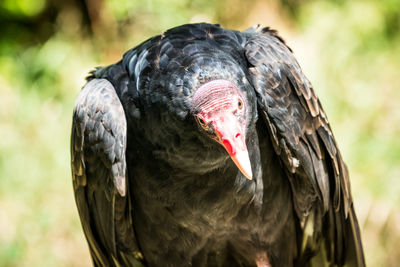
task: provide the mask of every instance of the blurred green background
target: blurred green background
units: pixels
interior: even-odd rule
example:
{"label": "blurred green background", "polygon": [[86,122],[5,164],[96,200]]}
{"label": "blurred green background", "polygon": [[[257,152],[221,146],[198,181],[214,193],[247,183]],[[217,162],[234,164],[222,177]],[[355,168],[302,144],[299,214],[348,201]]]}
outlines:
{"label": "blurred green background", "polygon": [[126,0],[71,0],[67,1],[47,0],[2,0],[0,7],[0,266],[90,266],[88,251],[74,202],[70,172],[69,140],[72,110],[75,98],[84,83],[84,77],[94,66],[110,64],[119,60],[123,52],[144,40],[171,27],[190,22],[207,22],[220,23],[225,27],[243,30],[257,22],[278,29],[294,52],[321,99],[351,174],[352,189],[361,228],[368,266],[399,266],[400,258],[400,20],[400,0],[328,0],[324,1],[290,0],[225,0],[221,1],[175,0],[130,1]]}

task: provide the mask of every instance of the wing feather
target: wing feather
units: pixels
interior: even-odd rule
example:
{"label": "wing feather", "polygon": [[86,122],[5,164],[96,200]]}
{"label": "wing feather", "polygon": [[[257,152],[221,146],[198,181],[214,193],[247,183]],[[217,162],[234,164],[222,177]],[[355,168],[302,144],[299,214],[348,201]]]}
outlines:
{"label": "wing feather", "polygon": [[[313,249],[315,254],[323,254],[330,264],[341,265],[354,259],[354,266],[365,266],[360,236],[351,197],[348,173],[335,141],[328,121],[319,101],[314,92],[310,83],[302,72],[300,67],[289,49],[275,31],[265,28],[258,32],[249,33],[249,38],[245,48],[245,54],[249,64],[249,79],[256,91],[259,109],[269,131],[274,148],[286,169],[293,193],[293,199],[295,211],[299,219],[302,237],[299,246],[299,255],[309,254]],[[323,236],[325,249],[323,253],[314,250],[321,245],[321,235]],[[349,256],[350,250],[353,245],[354,255]],[[299,263],[307,261],[300,259]]]}
{"label": "wing feather", "polygon": [[127,143],[126,122],[124,111],[114,88],[111,83],[104,79],[92,79],[84,87],[77,98],[74,110],[71,140],[71,161],[74,193],[84,232],[88,242],[94,265],[99,266],[122,266],[126,265],[141,266],[140,252],[136,242],[133,226],[131,205],[126,168],[125,153]]}

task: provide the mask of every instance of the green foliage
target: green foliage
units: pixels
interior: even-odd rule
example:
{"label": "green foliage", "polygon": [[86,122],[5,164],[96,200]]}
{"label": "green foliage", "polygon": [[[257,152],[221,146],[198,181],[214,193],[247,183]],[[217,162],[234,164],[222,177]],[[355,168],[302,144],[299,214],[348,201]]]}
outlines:
{"label": "green foliage", "polygon": [[[363,181],[369,190],[377,197],[400,203],[398,178],[400,174],[400,168],[393,166],[400,166],[400,143],[397,136],[400,131],[400,119],[398,109],[399,91],[400,83],[397,78],[400,65],[400,52],[398,48],[400,43],[398,36],[387,36],[387,26],[385,18],[385,9],[378,2],[368,1],[353,1],[339,6],[326,2],[315,2],[306,7],[302,21],[305,31],[305,37],[313,42],[314,51],[319,57],[319,61],[313,61],[313,69],[309,72],[314,84],[322,93],[321,98],[331,118],[339,123],[336,134],[340,140],[344,140],[343,150],[350,166],[357,173],[366,174]],[[309,23],[319,21],[314,27],[309,27]],[[383,184],[382,175],[386,176]],[[322,73],[319,69],[326,70]]]}
{"label": "green foliage", "polygon": [[43,9],[47,1],[43,0],[4,0],[2,4],[1,3],[1,7],[5,9],[9,12],[15,15],[20,16],[33,16],[39,14]]}
{"label": "green foliage", "polygon": [[[399,108],[400,94],[399,72],[400,68],[400,25],[393,23],[393,13],[397,18],[397,23],[400,22],[400,2],[386,1],[348,1],[341,4],[324,1],[313,1],[304,6],[300,20],[301,30],[308,49],[301,54],[301,60],[320,97],[329,117],[342,152],[350,170],[353,192],[356,208],[363,231],[367,262],[372,266],[396,266],[400,257],[400,253],[391,248],[400,245],[399,231],[400,173],[400,112]],[[316,59],[310,58],[317,55]]]}
{"label": "green foliage", "polygon": [[[247,28],[251,17],[260,12],[265,12],[266,21],[277,13],[267,9],[259,10],[261,1],[253,0],[245,3],[235,0],[225,0],[220,2],[195,0],[175,1],[158,0],[146,1],[75,1],[81,3],[95,2],[99,11],[97,17],[87,13],[78,5],[50,0],[33,1],[29,0],[6,1],[0,3],[0,107],[0,266],[88,266],[90,259],[79,221],[73,197],[69,163],[69,137],[72,111],[74,100],[84,82],[85,74],[96,66],[116,62],[125,50],[145,39],[170,27],[192,21],[224,22],[230,25],[240,25],[241,29]],[[352,189],[363,233],[367,260],[370,266],[396,266],[400,259],[400,253],[396,250],[400,245],[399,213],[400,195],[400,111],[399,107],[400,31],[400,2],[396,0],[315,1],[285,0],[283,5],[278,5],[281,21],[270,26],[289,34],[285,36],[315,88],[327,113],[343,155],[349,167],[352,180]],[[295,13],[295,17],[284,15]]]}

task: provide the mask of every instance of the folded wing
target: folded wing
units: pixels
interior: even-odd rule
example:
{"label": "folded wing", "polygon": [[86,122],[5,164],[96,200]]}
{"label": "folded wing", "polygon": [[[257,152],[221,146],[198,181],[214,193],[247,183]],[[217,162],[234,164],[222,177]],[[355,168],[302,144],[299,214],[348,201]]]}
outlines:
{"label": "folded wing", "polygon": [[104,79],[93,79],[84,86],[77,99],[74,110],[72,127],[71,142],[72,174],[75,197],[83,228],[89,245],[92,258],[95,266],[141,266],[142,257],[137,244],[133,227],[131,198],[128,185],[125,153],[127,142],[127,129],[124,111],[112,84]]}
{"label": "folded wing", "polygon": [[245,47],[245,54],[249,64],[250,80],[256,90],[260,115],[264,120],[269,131],[275,152],[279,155],[291,184],[295,212],[299,220],[298,229],[298,249],[299,253],[298,264],[303,264],[312,256],[319,254],[323,262],[341,266],[345,263],[351,266],[365,266],[363,253],[358,225],[353,206],[351,197],[348,173],[337,146],[324,111],[309,82],[302,72],[300,67],[289,49],[275,31],[265,28],[260,31],[252,34]]}

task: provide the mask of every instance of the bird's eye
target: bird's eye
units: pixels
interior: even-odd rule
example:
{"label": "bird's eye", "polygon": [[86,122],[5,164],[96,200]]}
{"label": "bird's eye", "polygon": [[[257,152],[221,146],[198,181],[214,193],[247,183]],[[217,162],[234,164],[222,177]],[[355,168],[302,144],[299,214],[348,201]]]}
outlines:
{"label": "bird's eye", "polygon": [[243,107],[243,103],[241,99],[238,99],[238,108],[240,111]]}
{"label": "bird's eye", "polygon": [[196,119],[199,125],[203,128],[207,130],[208,127],[206,123],[202,118],[198,117],[196,117]]}

